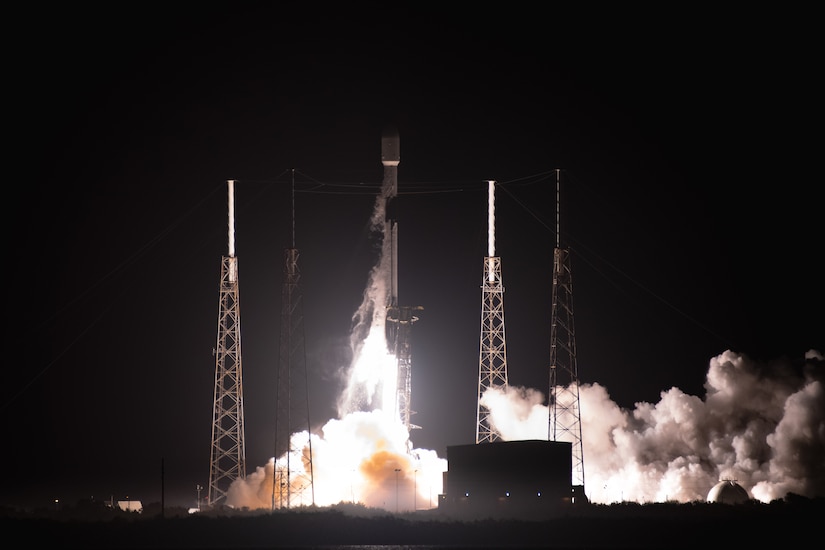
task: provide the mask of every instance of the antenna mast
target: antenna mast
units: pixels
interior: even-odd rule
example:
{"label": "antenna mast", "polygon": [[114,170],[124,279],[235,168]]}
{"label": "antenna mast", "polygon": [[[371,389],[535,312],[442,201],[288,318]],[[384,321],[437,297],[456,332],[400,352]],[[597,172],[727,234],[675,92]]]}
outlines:
{"label": "antenna mast", "polygon": [[241,346],[238,277],[238,260],[235,254],[234,231],[234,180],[228,180],[228,255],[222,257],[217,337],[216,348],[212,351],[216,359],[209,483],[207,502],[209,506],[224,504],[229,486],[237,479],[245,478],[246,471]]}
{"label": "antenna mast", "polygon": [[573,292],[571,262],[569,250],[561,247],[560,232],[560,170],[556,169],[556,245],[554,251],[554,258],[552,288],[552,314],[551,328],[549,405],[550,419],[548,438],[552,441],[566,441],[572,443],[572,467],[571,478],[574,495],[586,499],[584,492],[584,477],[582,435],[580,413],[579,386],[576,358],[576,349],[573,306]]}
{"label": "antenna mast", "polygon": [[488,181],[488,254],[484,261],[484,275],[482,287],[482,304],[479,365],[476,443],[500,441],[501,437],[491,424],[489,409],[482,404],[484,393],[491,388],[506,388],[508,383],[503,298],[504,289],[501,277],[501,260],[495,254],[495,214],[494,191],[495,181]]}

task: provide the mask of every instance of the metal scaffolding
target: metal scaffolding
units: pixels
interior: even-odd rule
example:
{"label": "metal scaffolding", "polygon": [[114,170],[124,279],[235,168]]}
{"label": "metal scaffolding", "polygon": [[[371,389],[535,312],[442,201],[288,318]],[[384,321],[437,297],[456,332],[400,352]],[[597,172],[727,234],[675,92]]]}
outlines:
{"label": "metal scaffolding", "polygon": [[229,200],[229,254],[222,257],[217,337],[216,347],[213,351],[215,358],[215,381],[208,495],[207,500],[209,507],[224,504],[229,486],[237,479],[245,478],[246,471],[241,344],[238,275],[238,262],[234,250],[234,181],[228,180]]}
{"label": "metal scaffolding", "polygon": [[501,440],[501,436],[491,423],[490,410],[482,404],[482,399],[486,391],[495,388],[506,388],[508,384],[503,296],[504,290],[501,275],[501,259],[495,255],[494,244],[494,182],[490,180],[488,189],[489,197],[489,226],[488,255],[484,260],[484,277],[482,287],[482,301],[477,414],[476,443],[492,442]]}

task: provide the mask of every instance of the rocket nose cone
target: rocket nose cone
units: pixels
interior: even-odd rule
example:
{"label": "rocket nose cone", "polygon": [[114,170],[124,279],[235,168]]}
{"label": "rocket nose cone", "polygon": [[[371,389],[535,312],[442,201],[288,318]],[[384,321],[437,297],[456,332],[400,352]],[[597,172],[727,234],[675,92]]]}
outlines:
{"label": "rocket nose cone", "polygon": [[394,126],[387,126],[384,131],[381,135],[381,142],[392,141],[398,141],[398,129]]}
{"label": "rocket nose cone", "polygon": [[397,129],[393,126],[387,126],[382,134],[381,147],[382,151],[381,152],[382,163],[386,166],[398,166],[400,159],[400,142]]}

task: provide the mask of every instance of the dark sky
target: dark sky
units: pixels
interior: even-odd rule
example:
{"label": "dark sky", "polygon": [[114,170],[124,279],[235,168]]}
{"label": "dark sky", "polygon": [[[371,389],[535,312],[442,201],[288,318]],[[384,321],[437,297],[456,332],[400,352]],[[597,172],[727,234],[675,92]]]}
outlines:
{"label": "dark sky", "polygon": [[252,469],[272,457],[275,378],[284,247],[290,244],[292,169],[296,183],[296,241],[301,257],[312,418],[319,426],[334,416],[340,366],[350,323],[375,258],[367,224],[384,171],[379,159],[382,130],[393,124],[400,134],[399,195],[394,203],[399,226],[399,300],[424,307],[413,335],[413,443],[444,455],[446,447],[474,441],[483,260],[487,252],[487,179],[496,179],[496,253],[502,259],[510,384],[547,391],[556,168],[562,170],[562,239],[571,247],[579,374],[582,382],[598,382],[622,408],[653,400],[672,386],[701,397],[709,359],[729,349],[766,361],[825,348],[821,270],[823,230],[819,181],[821,95],[810,15],[626,12],[506,9],[452,14],[416,7],[286,9],[262,2],[208,7],[88,11],[65,8],[18,15],[15,40],[7,50],[7,163],[16,175],[7,184],[7,288],[13,300],[6,322],[9,351],[3,390],[5,503],[130,497],[159,502],[163,478],[167,503],[193,505],[196,484],[207,486],[220,262],[227,249],[227,179],[236,179],[236,243],[239,262],[247,462]]}

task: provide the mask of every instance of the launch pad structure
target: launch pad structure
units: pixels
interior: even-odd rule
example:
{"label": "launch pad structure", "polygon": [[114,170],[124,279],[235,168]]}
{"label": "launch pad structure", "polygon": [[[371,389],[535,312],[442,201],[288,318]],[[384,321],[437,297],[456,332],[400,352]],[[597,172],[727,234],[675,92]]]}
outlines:
{"label": "launch pad structure", "polygon": [[584,489],[584,477],[579,393],[572,297],[572,274],[569,250],[561,246],[559,226],[560,194],[560,171],[556,170],[556,241],[554,251],[551,321],[550,386],[548,405],[548,440],[505,440],[492,423],[491,411],[483,405],[483,396],[491,389],[508,389],[501,262],[494,252],[494,181],[489,181],[489,240],[482,289],[482,313],[480,343],[476,445],[448,446],[448,471],[444,472],[445,493],[439,496],[439,508],[449,515],[473,519],[514,517],[540,519],[557,515],[567,507],[588,502]]}
{"label": "launch pad structure", "polygon": [[[293,180],[292,205],[292,245],[284,250],[285,265],[282,292],[281,325],[276,395],[275,454],[273,468],[271,505],[273,509],[292,506],[296,498],[303,498],[309,487],[314,505],[314,488],[303,319],[303,303],[298,262],[299,252],[295,245],[294,186]],[[246,471],[238,269],[234,238],[234,180],[228,180],[228,254],[222,258],[217,338],[213,353],[215,357],[215,378],[207,505],[211,507],[225,504],[230,484],[246,477]],[[380,197],[385,201],[384,238],[388,240],[392,265],[386,309],[385,330],[388,351],[395,357],[397,370],[394,407],[397,417],[407,430],[420,427],[411,422],[411,377],[412,373],[411,346],[412,324],[418,320],[416,313],[422,310],[422,306],[400,306],[398,302],[398,224],[389,213],[388,206],[398,192],[397,167],[400,161],[399,135],[393,127],[382,134],[381,158],[385,173]],[[292,436],[303,429],[307,435],[307,445],[297,448]]]}
{"label": "launch pad structure", "polygon": [[[285,264],[282,291],[281,327],[277,387],[277,411],[272,484],[272,509],[290,507],[297,497],[303,499],[310,489],[314,505],[314,488],[302,298],[294,225],[294,184],[293,180],[292,242],[284,251]],[[234,180],[228,180],[228,254],[222,257],[217,339],[213,353],[215,357],[215,384],[207,504],[211,507],[225,504],[230,484],[246,477],[238,267],[234,239]],[[570,477],[573,501],[585,501],[582,433],[573,305],[572,273],[569,249],[562,246],[560,234],[560,172],[556,170],[556,240],[554,249],[552,284],[548,443],[569,443],[571,459]],[[386,300],[385,331],[387,351],[394,356],[396,369],[394,413],[408,431],[419,427],[411,422],[412,328],[422,306],[400,306],[398,298],[398,224],[390,212],[390,202],[398,194],[397,169],[400,161],[398,132],[391,128],[382,135],[382,159],[384,179],[379,200],[384,202],[384,254],[390,253],[391,266]],[[476,433],[476,445],[483,443],[502,445],[506,443],[492,421],[490,408],[483,404],[484,395],[492,389],[507,390],[508,381],[501,260],[495,252],[495,180],[488,181],[488,253],[484,260]],[[292,436],[301,431],[306,433],[307,441],[297,445]],[[522,447],[507,444],[508,450]],[[413,450],[408,438],[408,453]],[[546,449],[566,448],[557,445]],[[457,495],[444,495],[454,500]]]}

